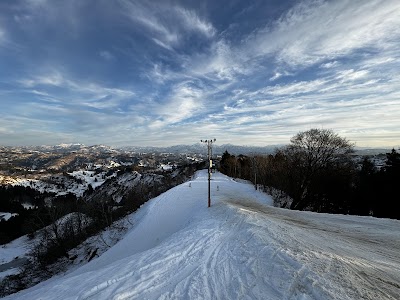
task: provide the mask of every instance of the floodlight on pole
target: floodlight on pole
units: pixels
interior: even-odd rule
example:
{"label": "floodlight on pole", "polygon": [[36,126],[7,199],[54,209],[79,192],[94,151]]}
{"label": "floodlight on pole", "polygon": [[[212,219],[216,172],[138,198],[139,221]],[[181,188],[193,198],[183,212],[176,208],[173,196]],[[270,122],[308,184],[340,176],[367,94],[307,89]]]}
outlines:
{"label": "floodlight on pole", "polygon": [[211,183],[210,185],[211,180],[211,176],[212,160],[212,144],[216,141],[215,137],[214,139],[205,140],[201,140],[201,142],[207,144],[208,150],[208,207],[212,206],[211,205],[211,191],[210,193],[211,187]]}

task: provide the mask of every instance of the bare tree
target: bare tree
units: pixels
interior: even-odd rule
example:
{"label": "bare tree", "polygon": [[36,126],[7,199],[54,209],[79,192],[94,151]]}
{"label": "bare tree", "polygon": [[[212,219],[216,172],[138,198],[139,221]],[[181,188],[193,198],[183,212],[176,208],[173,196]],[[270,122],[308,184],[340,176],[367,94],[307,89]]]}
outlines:
{"label": "bare tree", "polygon": [[341,137],[329,129],[310,129],[310,130],[298,133],[291,140],[291,144],[283,151],[288,161],[288,166],[290,170],[291,193],[293,198],[292,209],[303,209],[307,204],[305,200],[310,196],[313,182],[319,176],[321,176],[321,171],[337,169],[350,163],[350,155],[353,151],[354,144],[350,143],[347,139]]}

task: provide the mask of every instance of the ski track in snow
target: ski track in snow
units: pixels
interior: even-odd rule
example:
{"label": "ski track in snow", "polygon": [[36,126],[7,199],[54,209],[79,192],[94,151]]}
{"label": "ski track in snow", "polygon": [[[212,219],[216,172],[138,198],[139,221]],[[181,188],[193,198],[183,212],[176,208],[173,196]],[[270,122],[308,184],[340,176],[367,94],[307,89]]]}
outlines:
{"label": "ski track in snow", "polygon": [[[252,216],[249,221],[255,225],[259,223],[267,225],[265,229],[270,233],[267,235],[269,244],[272,238],[277,247],[299,262],[301,266],[293,280],[293,287],[288,290],[288,297],[293,296],[291,291],[318,285],[329,294],[333,284],[341,284],[335,295],[335,299],[398,299],[400,292],[400,235],[398,231],[391,232],[387,225],[399,228],[399,222],[392,220],[381,220],[365,217],[355,217],[339,215],[316,214],[312,213],[283,210],[259,205],[255,203],[246,206],[238,202],[231,204],[243,210]],[[266,238],[263,233],[260,238]]]}
{"label": "ski track in snow", "polygon": [[397,299],[400,292],[400,222],[395,220],[291,211],[272,207],[270,198],[254,189],[250,184],[240,183],[220,174],[213,174],[212,189],[212,207],[207,209],[207,172],[201,171],[194,180],[176,187],[145,204],[136,215],[136,226],[118,243],[98,258],[66,276],[51,279],[27,290],[11,296],[6,299],[77,299],[81,300],[98,299],[310,299]]}

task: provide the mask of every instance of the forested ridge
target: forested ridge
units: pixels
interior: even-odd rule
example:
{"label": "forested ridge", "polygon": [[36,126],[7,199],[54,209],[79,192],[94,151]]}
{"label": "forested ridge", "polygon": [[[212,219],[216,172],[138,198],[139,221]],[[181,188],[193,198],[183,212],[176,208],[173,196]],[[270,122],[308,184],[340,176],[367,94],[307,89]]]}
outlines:
{"label": "forested ridge", "polygon": [[367,155],[360,164],[356,164],[352,156],[354,145],[331,130],[323,129],[312,129],[307,131],[299,133],[292,138],[290,145],[277,149],[274,154],[251,156],[240,155],[236,156],[232,155],[227,151],[223,154],[220,164],[221,171],[229,176],[246,179],[263,188],[272,191],[280,191],[274,196],[291,199],[288,201],[282,203],[291,209],[304,210],[309,210],[317,212],[351,214],[400,219],[399,183],[400,177],[400,153],[394,149],[386,155],[386,163],[382,168],[378,169]]}

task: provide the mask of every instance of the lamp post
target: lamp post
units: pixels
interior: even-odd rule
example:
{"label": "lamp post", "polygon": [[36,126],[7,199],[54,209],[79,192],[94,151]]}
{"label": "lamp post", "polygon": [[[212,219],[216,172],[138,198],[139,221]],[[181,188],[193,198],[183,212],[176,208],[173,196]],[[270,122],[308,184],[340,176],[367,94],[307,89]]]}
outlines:
{"label": "lamp post", "polygon": [[212,143],[216,141],[215,137],[214,139],[205,140],[201,140],[201,142],[207,144],[208,150],[208,160],[209,164],[208,169],[208,207],[212,206],[211,205],[211,198],[210,185],[211,177],[212,159]]}

